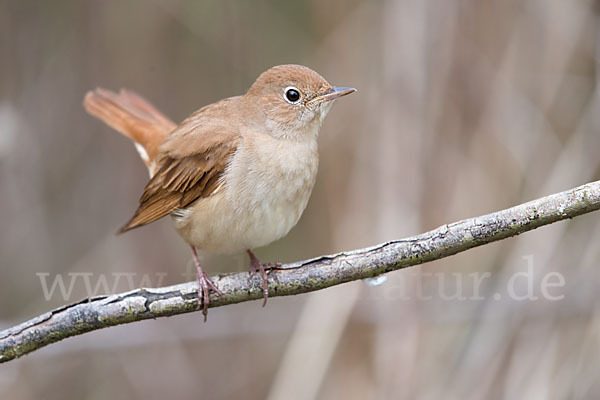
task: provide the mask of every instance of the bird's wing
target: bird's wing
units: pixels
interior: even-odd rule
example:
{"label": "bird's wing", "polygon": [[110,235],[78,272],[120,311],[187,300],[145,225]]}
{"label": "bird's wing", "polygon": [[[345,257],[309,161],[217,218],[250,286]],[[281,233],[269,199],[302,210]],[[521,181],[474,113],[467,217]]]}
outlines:
{"label": "bird's wing", "polygon": [[118,233],[122,233],[129,230],[155,221],[179,208],[184,208],[199,198],[211,196],[222,182],[222,177],[241,140],[239,132],[234,131],[226,126],[221,119],[216,120],[206,117],[205,109],[201,109],[187,119],[170,134],[161,145],[158,171],[147,184],[140,199],[138,208],[131,220],[120,229]]}

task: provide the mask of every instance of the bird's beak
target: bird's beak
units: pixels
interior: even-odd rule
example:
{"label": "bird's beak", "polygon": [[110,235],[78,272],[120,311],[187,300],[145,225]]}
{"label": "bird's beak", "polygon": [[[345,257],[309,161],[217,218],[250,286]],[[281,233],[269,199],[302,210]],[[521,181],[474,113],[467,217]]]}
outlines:
{"label": "bird's beak", "polygon": [[348,95],[356,91],[356,89],[351,87],[332,87],[326,94],[316,97],[307,102],[306,104],[317,102],[322,102],[331,101],[336,99],[340,97]]}

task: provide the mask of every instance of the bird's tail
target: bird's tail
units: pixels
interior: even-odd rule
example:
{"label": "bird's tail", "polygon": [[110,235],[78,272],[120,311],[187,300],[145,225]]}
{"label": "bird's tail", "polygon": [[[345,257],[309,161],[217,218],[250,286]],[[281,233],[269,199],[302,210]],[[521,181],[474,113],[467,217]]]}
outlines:
{"label": "bird's tail", "polygon": [[129,90],[122,89],[117,93],[101,88],[87,92],[84,101],[84,105],[88,113],[100,119],[110,126],[129,138],[135,143],[136,148],[147,167],[151,176],[155,173],[156,163],[155,163],[159,145],[163,142],[168,133],[174,130],[176,124],[168,118],[142,97]]}

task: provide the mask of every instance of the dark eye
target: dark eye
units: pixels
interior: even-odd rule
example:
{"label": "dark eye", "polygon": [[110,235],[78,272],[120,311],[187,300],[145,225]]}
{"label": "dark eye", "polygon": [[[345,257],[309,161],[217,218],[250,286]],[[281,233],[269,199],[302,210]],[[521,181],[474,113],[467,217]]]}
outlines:
{"label": "dark eye", "polygon": [[285,97],[289,103],[295,103],[299,101],[301,96],[298,90],[294,88],[287,88],[285,92]]}

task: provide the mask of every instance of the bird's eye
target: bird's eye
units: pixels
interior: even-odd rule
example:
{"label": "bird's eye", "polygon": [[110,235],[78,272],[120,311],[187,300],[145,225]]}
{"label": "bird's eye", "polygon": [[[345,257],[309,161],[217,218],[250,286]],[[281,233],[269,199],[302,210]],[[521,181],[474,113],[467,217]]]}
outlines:
{"label": "bird's eye", "polygon": [[300,99],[301,96],[299,91],[295,88],[291,87],[287,88],[285,92],[285,96],[286,100],[290,103],[297,103]]}

